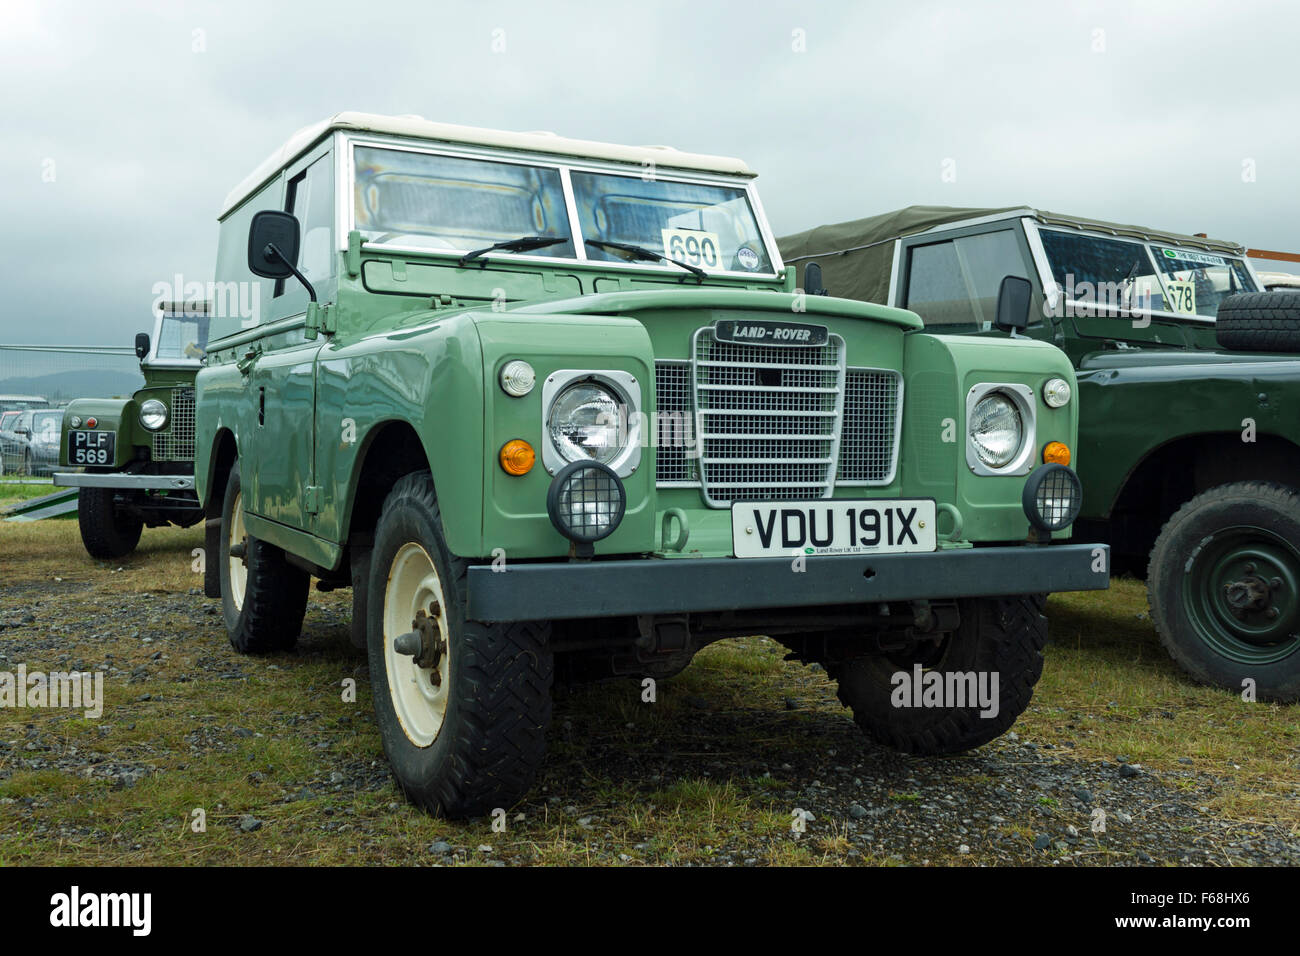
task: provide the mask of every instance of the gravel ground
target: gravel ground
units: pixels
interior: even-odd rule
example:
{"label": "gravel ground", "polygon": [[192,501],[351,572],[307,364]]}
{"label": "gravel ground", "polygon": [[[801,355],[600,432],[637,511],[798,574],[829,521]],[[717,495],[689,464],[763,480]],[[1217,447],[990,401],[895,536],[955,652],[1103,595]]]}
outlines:
{"label": "gravel ground", "polygon": [[[783,861],[791,846],[817,847],[813,862],[998,865],[1179,864],[1299,864],[1300,838],[1282,828],[1217,818],[1206,805],[1224,781],[1187,756],[1160,773],[1132,763],[1121,753],[1108,760],[1081,760],[1068,748],[1009,735],[973,754],[937,759],[903,757],[865,742],[838,703],[821,669],[781,663],[763,694],[737,694],[746,678],[725,676],[726,657],[661,685],[658,705],[638,705],[636,683],[615,683],[558,695],[550,753],[534,791],[509,813],[512,840],[493,840],[486,822],[438,823],[440,838],[408,850],[403,862],[508,864],[546,861],[546,845],[556,841],[581,850],[571,863],[702,862],[727,866]],[[0,587],[0,669],[102,671],[109,706],[90,734],[105,738],[105,746],[70,743],[66,711],[0,711],[0,794],[13,774],[42,770],[127,790],[154,776],[182,782],[193,764],[221,762],[254,787],[258,803],[226,821],[253,845],[269,836],[286,805],[308,802],[315,811],[295,819],[294,839],[365,846],[387,833],[384,814],[410,816],[382,760],[368,697],[362,707],[308,706],[273,722],[187,711],[193,704],[168,699],[189,682],[260,682],[290,693],[322,670],[366,684],[364,657],[346,647],[347,595],[314,595],[298,651],[271,659],[240,658],[225,641],[217,605],[197,592],[114,594],[111,585],[52,581]],[[65,813],[78,799],[75,786],[40,795],[0,796],[0,850],[14,833],[39,845],[121,843],[122,835]],[[683,786],[703,788],[705,808],[680,810],[686,853],[635,836],[640,815],[663,811]],[[307,748],[306,764],[250,770],[240,754],[262,746],[265,737]],[[145,717],[174,720],[180,743],[140,741],[116,750],[110,740]],[[750,637],[726,653],[780,655],[772,642]],[[710,814],[709,843],[691,844],[692,813]],[[150,862],[151,842],[115,846]],[[811,814],[801,835],[790,826],[796,809]],[[709,797],[731,806],[731,816],[719,823]],[[365,813],[355,802],[366,795],[381,813]],[[1101,810],[1105,832],[1091,831]]]}

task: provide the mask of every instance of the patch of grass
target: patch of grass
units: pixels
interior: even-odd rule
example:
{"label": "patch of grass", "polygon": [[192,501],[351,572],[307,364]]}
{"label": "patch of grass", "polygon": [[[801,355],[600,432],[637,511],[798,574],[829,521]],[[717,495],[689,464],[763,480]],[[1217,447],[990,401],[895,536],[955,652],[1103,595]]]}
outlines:
{"label": "patch of grass", "polygon": [[[559,698],[545,770],[521,807],[506,808],[506,832],[494,832],[490,818],[453,822],[431,818],[407,804],[388,774],[371,708],[364,658],[348,646],[349,594],[312,594],[303,638],[296,652],[251,659],[232,652],[212,600],[188,593],[202,585],[193,550],[202,544],[201,529],[146,529],[140,551],[119,562],[95,562],[82,551],[75,521],[0,526],[0,600],[37,603],[38,666],[51,669],[69,654],[91,668],[110,659],[118,674],[106,681],[103,719],[64,712],[0,711],[0,832],[0,864],[485,864],[498,860],[544,864],[642,865],[727,862],[739,842],[746,861],[784,865],[854,864],[891,865],[922,860],[855,849],[841,820],[820,819],[799,835],[791,827],[806,769],[856,761],[832,750],[858,740],[824,672],[784,662],[785,648],[768,638],[752,637],[710,646],[682,675],[658,682],[655,704],[642,702],[643,686],[631,680],[583,688]],[[1120,579],[1110,593],[1054,596],[1049,605],[1053,639],[1032,705],[1014,728],[1021,737],[1088,761],[1125,758],[1156,769],[1206,771],[1220,780],[1208,802],[1213,814],[1299,832],[1300,730],[1296,709],[1244,703],[1233,694],[1194,685],[1170,662],[1151,630],[1141,583]],[[147,623],[120,622],[101,613],[111,602],[165,609]],[[900,775],[889,812],[907,814],[924,800],[918,784]],[[1001,780],[952,761],[952,787],[988,788]],[[999,828],[1031,845],[1045,811],[1036,810]],[[18,767],[31,729],[40,737],[46,768]],[[932,864],[972,865],[979,855],[956,856],[955,848],[922,850]],[[33,629],[0,629],[0,652],[10,639],[33,638]],[[59,757],[74,750],[87,759],[58,770]],[[357,701],[343,700],[343,679],[356,679]],[[1038,804],[1067,820],[1055,799],[1045,795]],[[429,854],[436,840],[453,845],[450,855]],[[255,833],[240,830],[246,815],[262,821]],[[1094,863],[1112,862],[1115,854],[1099,846]],[[846,736],[830,740],[825,729],[843,724]],[[205,811],[205,831],[194,830],[196,808]],[[1172,786],[1194,787],[1191,779],[1169,777]],[[122,766],[139,773],[123,784]],[[141,666],[148,679],[129,678]]]}

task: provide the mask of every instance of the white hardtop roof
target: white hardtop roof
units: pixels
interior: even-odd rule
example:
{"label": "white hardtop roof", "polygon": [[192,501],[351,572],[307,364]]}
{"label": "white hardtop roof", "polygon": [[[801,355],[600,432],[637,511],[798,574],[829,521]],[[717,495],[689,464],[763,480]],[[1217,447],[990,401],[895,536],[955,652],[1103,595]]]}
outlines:
{"label": "white hardtop roof", "polygon": [[581,158],[592,158],[641,166],[650,162],[659,167],[750,177],[756,175],[743,161],[735,158],[683,152],[668,146],[625,146],[563,137],[547,132],[513,132],[435,122],[411,115],[393,116],[350,111],[340,113],[300,129],[227,195],[218,218],[222,218],[284,167],[332,130],[365,131],[439,142],[476,145]]}

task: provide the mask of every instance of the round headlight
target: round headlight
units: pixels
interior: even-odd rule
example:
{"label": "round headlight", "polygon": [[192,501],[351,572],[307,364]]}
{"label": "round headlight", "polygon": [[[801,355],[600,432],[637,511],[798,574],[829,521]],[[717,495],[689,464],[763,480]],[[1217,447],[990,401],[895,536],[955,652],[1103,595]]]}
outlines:
{"label": "round headlight", "polygon": [[626,501],[622,483],[612,469],[599,462],[583,461],[566,465],[553,480],[547,495],[547,513],[556,529],[571,540],[582,543],[594,542],[608,536],[619,526],[624,514]]}
{"label": "round headlight", "polygon": [[606,463],[614,459],[627,443],[627,420],[621,409],[621,402],[612,391],[593,382],[583,381],[569,386],[556,397],[548,415],[547,427],[551,443],[566,462],[590,460]]}
{"label": "round headlight", "polygon": [[505,364],[500,373],[500,384],[503,390],[508,394],[515,397],[523,397],[531,392],[535,384],[536,378],[534,369],[528,362],[521,360],[514,360]]}
{"label": "round headlight", "polygon": [[158,431],[166,425],[168,418],[168,410],[164,403],[156,399],[148,399],[140,405],[139,419],[142,426],[151,431]]}
{"label": "round headlight", "polygon": [[1060,408],[1069,403],[1072,395],[1072,389],[1068,382],[1059,378],[1053,378],[1044,383],[1042,391],[1044,401],[1050,408]]}
{"label": "round headlight", "polygon": [[1015,403],[1004,394],[994,392],[981,399],[973,408],[969,429],[971,442],[977,456],[989,468],[1004,467],[1015,459],[1022,446],[1024,427],[1020,412]]}
{"label": "round headlight", "polygon": [[1032,525],[1045,532],[1062,531],[1075,520],[1081,508],[1082,496],[1080,480],[1072,469],[1059,464],[1046,464],[1035,470],[1026,481],[1022,496],[1022,506]]}

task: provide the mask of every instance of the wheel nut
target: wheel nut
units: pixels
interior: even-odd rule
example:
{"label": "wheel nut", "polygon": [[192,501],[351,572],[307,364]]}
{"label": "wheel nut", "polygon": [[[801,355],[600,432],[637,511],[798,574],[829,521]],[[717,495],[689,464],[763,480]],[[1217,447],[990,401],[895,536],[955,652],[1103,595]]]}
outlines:
{"label": "wheel nut", "polygon": [[1272,620],[1276,619],[1280,616],[1280,612],[1278,608],[1274,607],[1270,607],[1267,612],[1267,617]]}
{"label": "wheel nut", "polygon": [[1280,577],[1273,577],[1269,582],[1269,586],[1271,590],[1280,590],[1284,584]]}

